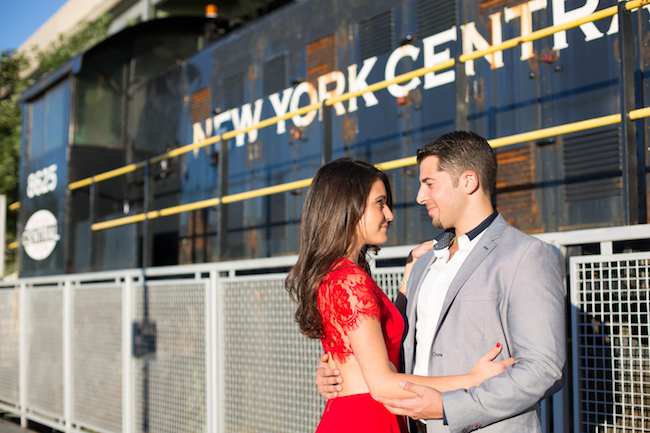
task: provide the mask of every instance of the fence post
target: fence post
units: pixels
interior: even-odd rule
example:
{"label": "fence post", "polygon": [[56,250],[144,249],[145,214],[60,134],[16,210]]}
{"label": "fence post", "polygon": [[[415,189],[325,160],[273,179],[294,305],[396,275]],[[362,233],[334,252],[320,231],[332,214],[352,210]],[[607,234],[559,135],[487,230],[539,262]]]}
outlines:
{"label": "fence post", "polygon": [[133,317],[132,310],[133,298],[132,294],[133,276],[125,276],[122,288],[122,433],[130,433],[133,429],[134,424],[133,419],[133,404],[132,391],[133,387],[132,378],[132,350],[133,346],[132,323]]}
{"label": "fence post", "polygon": [[210,270],[208,284],[206,284],[206,307],[205,311],[206,329],[206,406],[206,433],[215,433],[219,431],[218,424],[220,421],[220,415],[218,403],[218,388],[217,371],[218,367],[217,358],[217,346],[219,342],[217,331],[217,270]]}
{"label": "fence post", "polygon": [[5,259],[6,237],[6,216],[7,202],[6,195],[0,193],[0,258],[0,281],[4,278]]}
{"label": "fence post", "polygon": [[19,368],[19,391],[20,413],[20,423],[22,428],[27,428],[28,424],[27,414],[28,376],[29,360],[27,344],[27,305],[27,291],[25,282],[21,282],[19,292]]}
{"label": "fence post", "polygon": [[64,402],[63,407],[65,432],[73,432],[73,419],[74,415],[73,404],[74,398],[73,394],[74,390],[74,383],[72,363],[73,357],[72,341],[73,333],[73,316],[74,312],[73,305],[73,294],[71,281],[65,278],[63,286],[63,359],[63,390]]}
{"label": "fence post", "polygon": [[619,34],[619,46],[621,61],[621,85],[620,92],[622,152],[623,199],[626,225],[633,225],[639,223],[638,174],[638,165],[636,131],[635,121],[628,119],[628,113],[635,109],[634,54],[634,44],[631,14],[625,7],[625,1],[618,4]]}

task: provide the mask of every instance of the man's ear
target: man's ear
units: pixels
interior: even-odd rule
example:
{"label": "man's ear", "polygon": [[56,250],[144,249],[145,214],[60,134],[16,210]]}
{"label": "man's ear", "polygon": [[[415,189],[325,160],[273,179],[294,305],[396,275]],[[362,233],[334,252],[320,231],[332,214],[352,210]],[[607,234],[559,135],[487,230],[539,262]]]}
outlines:
{"label": "man's ear", "polygon": [[476,192],[480,190],[480,181],[478,175],[473,171],[466,171],[461,174],[459,184],[464,190],[468,195],[474,194]]}

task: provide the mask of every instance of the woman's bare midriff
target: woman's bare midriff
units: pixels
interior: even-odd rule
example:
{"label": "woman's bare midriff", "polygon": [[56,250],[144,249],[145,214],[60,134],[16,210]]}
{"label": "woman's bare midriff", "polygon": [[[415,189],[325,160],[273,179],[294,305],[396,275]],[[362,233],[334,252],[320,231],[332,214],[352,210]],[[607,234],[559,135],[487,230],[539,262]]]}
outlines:
{"label": "woman's bare midriff", "polygon": [[339,392],[339,396],[346,396],[358,394],[368,393],[369,389],[364,379],[359,365],[353,354],[342,364],[336,357],[334,360],[337,369],[341,372],[343,390]]}

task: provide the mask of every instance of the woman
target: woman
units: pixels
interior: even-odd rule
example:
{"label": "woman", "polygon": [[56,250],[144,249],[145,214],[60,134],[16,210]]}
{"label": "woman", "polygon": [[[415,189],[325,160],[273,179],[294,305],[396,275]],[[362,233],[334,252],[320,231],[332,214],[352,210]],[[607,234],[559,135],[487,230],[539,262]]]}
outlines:
{"label": "woman", "polygon": [[[329,353],[346,384],[337,398],[328,401],[317,432],[405,432],[404,418],[392,415],[372,397],[378,395],[394,398],[407,398],[413,396],[399,387],[398,382],[405,379],[443,391],[474,386],[505,369],[507,362],[489,362],[499,351],[492,350],[466,375],[435,378],[398,374],[397,366],[404,325],[401,314],[371,278],[366,255],[368,251],[378,251],[378,245],[386,243],[388,224],[393,220],[391,191],[387,176],[367,162],[339,159],[325,165],[318,170],[307,193],[301,219],[301,242],[298,260],[286,280],[287,290],[298,305],[295,317],[302,333],[311,338],[320,338],[325,352]],[[428,248],[422,245],[413,256],[418,256]],[[411,262],[404,273],[410,273]]]}

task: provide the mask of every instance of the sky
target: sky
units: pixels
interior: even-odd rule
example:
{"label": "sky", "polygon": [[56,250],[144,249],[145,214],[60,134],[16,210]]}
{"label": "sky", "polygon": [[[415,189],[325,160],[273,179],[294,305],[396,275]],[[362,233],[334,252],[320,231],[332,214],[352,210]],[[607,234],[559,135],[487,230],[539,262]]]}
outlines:
{"label": "sky", "polygon": [[57,11],[68,0],[0,0],[0,50],[16,49]]}

